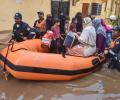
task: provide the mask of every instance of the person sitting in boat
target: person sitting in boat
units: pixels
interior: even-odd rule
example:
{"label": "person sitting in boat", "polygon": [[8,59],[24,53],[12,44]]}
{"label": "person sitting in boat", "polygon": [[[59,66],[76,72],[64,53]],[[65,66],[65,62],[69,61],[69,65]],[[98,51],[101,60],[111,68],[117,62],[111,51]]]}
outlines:
{"label": "person sitting in boat", "polygon": [[75,16],[76,21],[77,19],[76,30],[77,32],[81,33],[83,29],[83,25],[82,21],[83,23],[82,14],[81,12],[77,12]]}
{"label": "person sitting in boat", "polygon": [[70,23],[69,25],[70,19],[70,17],[68,16],[66,16],[65,27],[64,26],[65,32],[66,35],[69,31],[69,29]]}
{"label": "person sitting in boat", "polygon": [[37,29],[41,32],[41,34],[37,34],[37,38],[39,38],[45,34],[46,32],[46,23],[44,19],[44,14],[41,10],[40,12],[37,12],[39,19],[35,21],[34,26],[33,27]]}
{"label": "person sitting in boat", "polygon": [[78,36],[78,38],[79,44],[76,45],[71,48],[68,48],[67,52],[69,55],[78,56],[89,56],[93,55],[96,51],[96,32],[94,27],[93,27],[91,18],[87,17],[85,17],[84,20],[85,27],[82,32],[80,36]]}
{"label": "person sitting in boat", "polygon": [[70,24],[69,31],[77,33],[76,24],[77,24],[77,20],[74,18],[72,18],[72,20]]}
{"label": "person sitting in boat", "polygon": [[99,18],[97,18],[93,20],[93,24],[96,30],[97,36],[96,42],[97,52],[98,54],[102,54],[103,56],[104,52],[106,45],[106,31],[104,27],[103,27],[101,23],[101,19]]}
{"label": "person sitting in boat", "polygon": [[61,45],[61,40],[60,27],[60,23],[59,19],[55,19],[54,21],[54,25],[52,26],[51,30],[53,33],[53,39],[51,43],[51,48],[50,46],[51,51],[56,51],[57,49],[57,53],[59,53]]}
{"label": "person sitting in boat", "polygon": [[13,27],[13,34],[12,38],[17,42],[20,42],[26,40],[28,35],[29,35],[31,28],[28,24],[22,21],[22,14],[20,13],[16,13],[14,19],[15,19],[15,23]]}
{"label": "person sitting in boat", "polygon": [[50,31],[53,25],[53,19],[51,14],[48,14],[46,20],[46,31]]}

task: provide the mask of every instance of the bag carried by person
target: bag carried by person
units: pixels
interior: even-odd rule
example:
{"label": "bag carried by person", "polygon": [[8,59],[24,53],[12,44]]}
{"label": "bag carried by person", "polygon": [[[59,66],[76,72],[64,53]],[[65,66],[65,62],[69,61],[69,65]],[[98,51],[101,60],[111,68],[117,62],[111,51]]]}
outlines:
{"label": "bag carried by person", "polygon": [[77,44],[78,44],[78,40],[76,36],[74,35],[77,34],[73,32],[69,32],[66,37],[64,41],[63,45],[68,48],[71,48]]}

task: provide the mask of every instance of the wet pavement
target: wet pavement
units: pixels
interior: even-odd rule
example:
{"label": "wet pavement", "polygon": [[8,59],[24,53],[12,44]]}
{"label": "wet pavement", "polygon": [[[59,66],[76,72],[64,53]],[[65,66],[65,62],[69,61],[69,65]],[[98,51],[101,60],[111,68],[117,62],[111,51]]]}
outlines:
{"label": "wet pavement", "polygon": [[[102,69],[88,76],[81,79],[78,79],[70,81],[32,81],[18,80],[11,76],[8,77],[8,81],[7,82],[1,72],[0,76],[0,100],[120,100],[120,80],[119,75],[120,77],[120,72],[119,72],[115,70],[111,70],[107,68],[107,64],[102,64]],[[6,42],[9,40],[10,34],[4,33],[5,34],[0,34],[2,35],[0,41]],[[5,46],[0,46],[2,48]]]}

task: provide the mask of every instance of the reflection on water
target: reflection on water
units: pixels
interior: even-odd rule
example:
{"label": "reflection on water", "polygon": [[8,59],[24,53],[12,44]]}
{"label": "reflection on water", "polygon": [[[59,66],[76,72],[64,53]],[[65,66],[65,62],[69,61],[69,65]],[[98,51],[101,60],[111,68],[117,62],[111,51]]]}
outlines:
{"label": "reflection on water", "polygon": [[43,100],[41,99],[45,96],[41,95],[39,96],[38,96],[33,100]]}
{"label": "reflection on water", "polygon": [[60,97],[58,97],[56,96],[51,99],[52,100],[108,100],[109,98],[113,98],[115,100],[120,100],[120,94],[95,94],[81,95],[76,95],[68,93],[69,94],[65,94]]}
{"label": "reflection on water", "polygon": [[93,91],[100,93],[104,93],[104,88],[102,80],[98,80],[98,82],[90,86],[84,88],[80,88],[80,90]]}
{"label": "reflection on water", "polygon": [[0,100],[7,100],[7,97],[5,92],[0,92]]}
{"label": "reflection on water", "polygon": [[97,83],[91,85],[83,88],[80,88],[79,85],[73,84],[67,84],[66,88],[71,88],[74,92],[77,91],[81,90],[86,91],[96,92],[100,93],[104,93],[104,88],[102,80],[98,80]]}
{"label": "reflection on water", "polygon": [[80,85],[74,84],[65,84],[67,85],[66,88],[71,88],[75,94],[76,91],[82,91],[80,90],[84,91],[97,92],[96,94],[78,95],[70,93],[65,94],[60,97],[56,96],[55,95],[52,99],[51,97],[51,100],[109,100],[109,98],[113,98],[115,100],[120,100],[120,94],[111,94],[113,93],[109,94],[105,94],[104,91],[105,93],[103,81],[102,80],[98,80],[97,82],[91,85],[86,87],[82,87],[82,88],[78,86]]}
{"label": "reflection on water", "polygon": [[16,100],[24,100],[24,95],[20,95]]}

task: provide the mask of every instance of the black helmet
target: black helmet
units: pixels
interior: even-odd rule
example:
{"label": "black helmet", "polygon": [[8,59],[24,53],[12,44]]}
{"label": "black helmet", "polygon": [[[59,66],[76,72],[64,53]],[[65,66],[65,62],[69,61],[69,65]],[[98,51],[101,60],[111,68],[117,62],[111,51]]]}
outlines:
{"label": "black helmet", "polygon": [[16,13],[14,18],[17,20],[23,19],[22,18],[22,14],[20,13]]}

